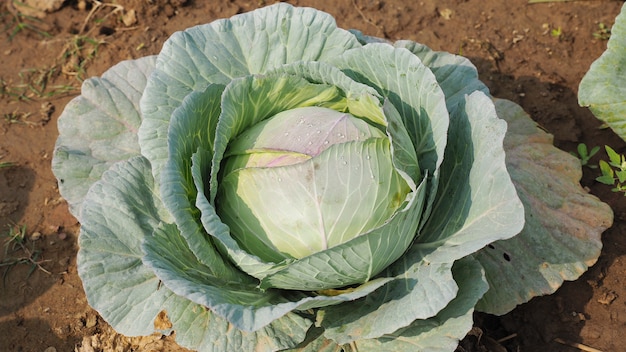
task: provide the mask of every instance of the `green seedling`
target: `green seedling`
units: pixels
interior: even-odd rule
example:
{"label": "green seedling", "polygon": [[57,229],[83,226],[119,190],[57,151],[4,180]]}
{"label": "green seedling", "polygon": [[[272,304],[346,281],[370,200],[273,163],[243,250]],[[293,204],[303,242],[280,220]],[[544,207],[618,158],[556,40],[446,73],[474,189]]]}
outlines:
{"label": "green seedling", "polygon": [[614,192],[623,192],[626,197],[626,157],[617,153],[610,146],[605,146],[606,151],[610,161],[601,160],[599,163],[600,170],[602,175],[596,178],[597,181],[606,185],[615,186],[612,190]]}
{"label": "green seedling", "polygon": [[15,164],[11,162],[0,162],[0,169],[7,168],[15,166]]}
{"label": "green seedling", "polygon": [[[43,29],[39,28],[43,23],[43,21],[35,17],[26,15],[22,13],[18,12],[12,13],[14,12],[8,12],[2,13],[2,17],[8,16],[12,17],[8,21],[4,29],[6,33],[11,28],[9,35],[9,40],[13,40],[19,33],[29,31],[35,33],[40,36],[44,38],[49,38],[53,36]],[[17,3],[23,5],[23,3],[13,0],[12,2],[13,4]]]}
{"label": "green seedling", "polygon": [[1,78],[0,79],[0,98],[7,97],[14,100],[31,100],[24,94],[24,90],[13,84]]}
{"label": "green seedling", "polygon": [[607,26],[603,23],[602,22],[598,24],[598,30],[593,33],[593,36],[598,39],[603,40],[607,40],[610,38],[611,34],[611,28]]}
{"label": "green seedling", "polygon": [[560,38],[563,33],[561,27],[557,27],[559,28],[551,29],[550,33],[552,37],[559,38]]}
{"label": "green seedling", "polygon": [[61,58],[63,61],[62,68],[62,72],[68,75],[75,76],[80,81],[84,80],[87,65],[97,56],[100,45],[104,44],[104,41],[85,36],[74,36],[71,40],[67,42],[61,54]]}
{"label": "green seedling", "polygon": [[29,125],[33,126],[38,124],[35,122],[29,121],[27,120],[30,115],[31,117],[31,113],[19,112],[20,111],[16,111],[12,112],[3,114],[3,117],[6,122],[7,123],[11,125],[14,124],[20,124]]}
{"label": "green seedling", "polygon": [[8,232],[6,233],[7,239],[5,245],[5,254],[7,254],[9,250],[15,250],[19,246],[23,245],[26,241],[26,227],[27,226],[23,225],[17,228],[10,225]]}
{"label": "green seedling", "polygon": [[51,85],[50,83],[58,74],[58,69],[54,66],[47,68],[33,68],[21,70],[18,74],[20,81],[19,83],[12,83],[0,78],[0,97],[7,97],[14,100],[21,101],[31,101],[35,99],[43,99],[70,94],[76,91],[78,88],[70,85]]}
{"label": "green seedling", "polygon": [[596,154],[597,154],[601,147],[597,146],[593,147],[589,152],[587,145],[584,143],[580,143],[577,148],[577,150],[578,154],[572,153],[571,154],[575,156],[580,160],[581,164],[581,166],[586,166],[590,168],[598,168],[596,167],[598,166],[589,164],[590,159]]}
{"label": "green seedling", "polygon": [[23,264],[30,265],[30,269],[27,275],[27,279],[37,269],[38,269],[48,274],[52,274],[41,265],[46,261],[41,259],[42,253],[40,249],[35,248],[35,241],[29,240],[26,236],[26,225],[18,226],[10,226],[8,231],[4,234],[5,238],[5,248],[4,257],[0,264],[0,266],[5,268],[3,275],[3,284],[6,285],[6,280],[9,270],[17,265]]}
{"label": "green seedling", "polygon": [[23,83],[18,87],[23,89],[27,97],[47,98],[70,93],[76,89],[75,87],[67,85],[48,85],[58,73],[56,67],[49,67],[51,68],[37,69],[30,69],[22,70],[19,75]]}

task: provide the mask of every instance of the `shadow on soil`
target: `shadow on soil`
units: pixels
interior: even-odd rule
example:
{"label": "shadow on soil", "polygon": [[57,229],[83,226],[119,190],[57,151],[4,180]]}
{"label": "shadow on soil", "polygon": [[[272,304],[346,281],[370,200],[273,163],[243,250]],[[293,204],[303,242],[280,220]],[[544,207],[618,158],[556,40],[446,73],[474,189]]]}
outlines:
{"label": "shadow on soil", "polygon": [[29,194],[33,187],[35,179],[35,172],[30,168],[23,166],[17,165],[0,168],[0,234],[3,234],[11,226],[17,226],[24,214],[24,210],[29,199]]}
{"label": "shadow on soil", "polygon": [[[40,351],[48,351],[47,348],[54,347],[56,351],[73,351],[75,346],[80,341],[72,339],[60,338],[59,335],[64,336],[68,331],[53,331],[52,327],[44,320],[40,319],[24,319],[20,317],[14,317],[13,319],[0,322],[0,349],[4,351],[25,352],[30,351],[28,346],[36,345],[41,347]],[[69,325],[66,330],[70,329]]]}
{"label": "shadow on soil", "polygon": [[[47,291],[55,284],[56,280],[54,276],[43,271],[24,259],[12,265],[6,265],[1,268],[0,274],[2,278],[0,282],[0,322],[11,314],[30,304]],[[21,259],[25,257],[16,256],[14,257],[3,258],[3,263],[12,262],[16,259]]]}

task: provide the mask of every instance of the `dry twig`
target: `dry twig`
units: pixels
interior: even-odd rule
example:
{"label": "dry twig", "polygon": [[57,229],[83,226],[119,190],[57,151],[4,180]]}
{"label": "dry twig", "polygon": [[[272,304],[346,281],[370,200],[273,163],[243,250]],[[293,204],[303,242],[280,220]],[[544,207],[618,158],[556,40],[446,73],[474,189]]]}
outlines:
{"label": "dry twig", "polygon": [[602,351],[579,343],[568,342],[560,338],[556,338],[554,341],[559,343],[565,345],[572,347],[577,348],[582,351],[589,352],[602,352]]}

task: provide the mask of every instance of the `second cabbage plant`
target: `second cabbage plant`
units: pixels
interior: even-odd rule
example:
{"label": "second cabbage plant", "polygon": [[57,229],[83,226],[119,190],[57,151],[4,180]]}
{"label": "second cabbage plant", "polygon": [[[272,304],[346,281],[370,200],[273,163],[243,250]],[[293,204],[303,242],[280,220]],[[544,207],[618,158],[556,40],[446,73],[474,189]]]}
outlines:
{"label": "second cabbage plant", "polygon": [[452,351],[471,326],[474,309],[501,315],[536,295],[552,293],[563,281],[577,278],[599,256],[600,234],[613,221],[610,209],[579,187],[580,168],[576,159],[553,148],[551,137],[539,129],[515,103],[492,99],[468,59],[436,51],[412,41],[389,42],[338,28],[332,16],[314,9],[278,4],[172,34],[159,55],[119,63],[99,78],[89,79],[61,116],[53,166],[61,192],[81,224],[78,269],[90,304],[119,332],[128,335],[175,332],[178,344],[201,351],[342,351]]}

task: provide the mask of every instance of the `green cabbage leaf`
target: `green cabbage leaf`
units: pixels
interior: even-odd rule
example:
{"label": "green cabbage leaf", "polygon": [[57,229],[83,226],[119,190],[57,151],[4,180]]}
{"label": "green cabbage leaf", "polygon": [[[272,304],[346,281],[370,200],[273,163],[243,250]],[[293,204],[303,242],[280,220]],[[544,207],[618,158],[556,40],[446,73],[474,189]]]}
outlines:
{"label": "green cabbage leaf", "polygon": [[607,49],[591,66],[580,83],[578,96],[580,105],[588,107],[597,118],[604,122],[619,136],[626,141],[626,5],[624,5],[611,30],[611,36],[607,44]]}

